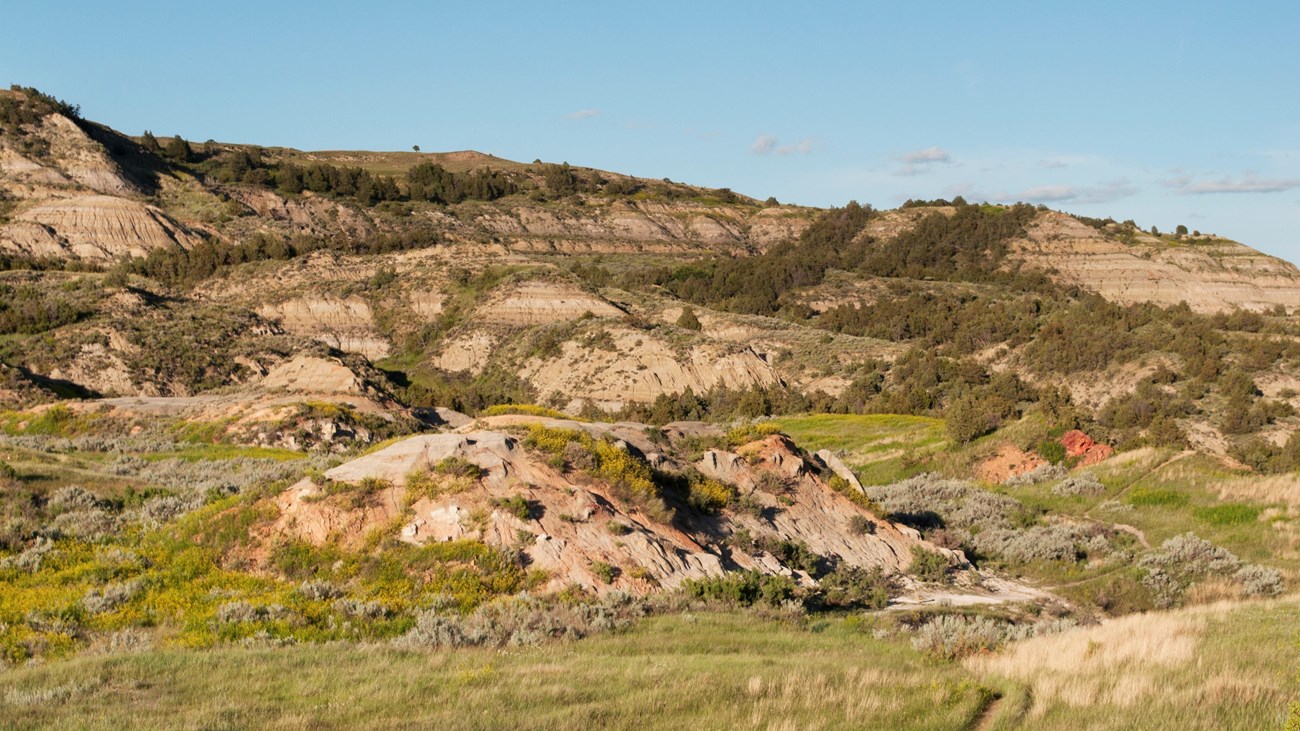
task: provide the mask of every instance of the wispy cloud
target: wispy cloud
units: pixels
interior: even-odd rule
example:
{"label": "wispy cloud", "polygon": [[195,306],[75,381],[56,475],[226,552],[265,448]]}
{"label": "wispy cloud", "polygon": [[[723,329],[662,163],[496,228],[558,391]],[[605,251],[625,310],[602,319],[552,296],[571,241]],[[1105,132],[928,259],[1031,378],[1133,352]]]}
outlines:
{"label": "wispy cloud", "polygon": [[816,147],[816,141],[812,138],[806,138],[792,144],[780,144],[779,138],[774,135],[764,134],[758,136],[750,146],[751,153],[759,155],[775,154],[782,156],[794,154],[810,154]]}
{"label": "wispy cloud", "polygon": [[904,162],[913,163],[930,163],[935,162],[946,163],[951,162],[951,155],[945,150],[937,146],[930,147],[905,153],[898,158]]}
{"label": "wispy cloud", "polygon": [[594,108],[587,108],[578,110],[566,115],[566,119],[571,120],[584,120],[599,116],[602,114],[602,110]]}
{"label": "wispy cloud", "polygon": [[811,138],[806,138],[794,144],[778,146],[775,151],[777,155],[802,154],[809,154],[815,149],[815,141]]}
{"label": "wispy cloud", "polygon": [[751,154],[763,155],[770,154],[776,147],[779,139],[773,135],[762,134],[758,136],[753,142],[750,147]]}
{"label": "wispy cloud", "polygon": [[1016,191],[981,191],[969,182],[955,184],[943,190],[947,197],[961,196],[970,200],[982,200],[1002,202],[1059,203],[1067,203],[1082,205],[1106,203],[1135,195],[1140,190],[1125,178],[1089,186],[1080,186],[1069,184],[1055,184],[1036,186]]}
{"label": "wispy cloud", "polygon": [[936,165],[946,165],[952,163],[952,158],[949,152],[938,146],[934,146],[926,148],[907,152],[897,156],[897,160],[903,164],[893,174],[900,176],[912,176],[926,172]]}
{"label": "wispy cloud", "polygon": [[1132,196],[1139,190],[1126,179],[1119,179],[1094,186],[1078,186],[1066,184],[1039,186],[1024,190],[1014,197],[1019,200],[1040,203],[1059,203],[1066,202],[1078,204],[1096,204],[1110,202]]}
{"label": "wispy cloud", "polygon": [[1252,173],[1248,173],[1238,178],[1226,176],[1215,179],[1197,180],[1187,175],[1179,175],[1163,182],[1164,184],[1175,192],[1182,195],[1197,195],[1227,193],[1274,193],[1300,188],[1300,178],[1265,178]]}

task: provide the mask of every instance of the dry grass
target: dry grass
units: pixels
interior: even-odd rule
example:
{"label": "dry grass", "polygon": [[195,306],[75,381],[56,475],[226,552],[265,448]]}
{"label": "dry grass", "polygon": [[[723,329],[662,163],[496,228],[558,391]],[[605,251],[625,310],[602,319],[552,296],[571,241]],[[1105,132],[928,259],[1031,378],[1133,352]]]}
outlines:
{"label": "dry grass", "polygon": [[1026,702],[1023,721],[1034,728],[1280,728],[1295,692],[1295,672],[1299,658],[1296,624],[1300,617],[1300,598],[1290,597],[1270,602],[1227,601],[1165,613],[1134,615],[1058,634],[1019,642],[998,654],[971,658],[965,666],[987,682],[1006,679],[1020,686]]}
{"label": "dry grass", "polygon": [[1283,475],[1243,477],[1221,481],[1216,486],[1222,499],[1249,499],[1264,503],[1283,503],[1294,510],[1300,510],[1300,473],[1291,473]]}

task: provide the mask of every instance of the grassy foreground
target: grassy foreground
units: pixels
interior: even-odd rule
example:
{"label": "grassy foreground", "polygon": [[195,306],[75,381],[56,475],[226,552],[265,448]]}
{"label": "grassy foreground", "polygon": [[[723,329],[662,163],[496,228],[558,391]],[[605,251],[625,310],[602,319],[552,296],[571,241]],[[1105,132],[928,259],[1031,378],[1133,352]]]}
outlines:
{"label": "grassy foreground", "polygon": [[828,620],[800,628],[743,614],[709,614],[659,617],[641,622],[630,632],[566,644],[511,650],[404,651],[388,647],[335,644],[269,649],[232,648],[79,658],[0,674],[0,715],[16,728],[408,728],[864,728],[959,729],[980,714],[992,695],[959,666],[935,663],[912,650],[905,640],[876,640],[861,621]]}
{"label": "grassy foreground", "polygon": [[1132,617],[1023,642],[962,664],[935,661],[911,649],[906,632],[878,638],[875,629],[891,625],[859,616],[809,619],[801,624],[726,613],[662,616],[643,621],[630,631],[566,644],[503,650],[420,651],[340,643],[267,649],[161,650],[142,654],[86,656],[0,673],[0,715],[11,728],[548,728],[810,728],[1256,729],[1284,727],[1296,689],[1300,604],[1290,598],[1276,601],[1221,605]]}

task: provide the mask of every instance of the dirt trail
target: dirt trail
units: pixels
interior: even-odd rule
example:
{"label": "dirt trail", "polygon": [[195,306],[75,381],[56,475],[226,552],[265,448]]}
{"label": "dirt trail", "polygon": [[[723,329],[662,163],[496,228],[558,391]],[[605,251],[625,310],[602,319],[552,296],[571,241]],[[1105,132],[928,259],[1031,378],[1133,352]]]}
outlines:
{"label": "dirt trail", "polygon": [[999,694],[992,697],[979,714],[973,721],[969,727],[974,731],[985,731],[989,729],[993,729],[997,719],[998,711],[1004,700],[1004,696]]}
{"label": "dirt trail", "polygon": [[[1131,490],[1135,485],[1150,476],[1179,461],[1197,453],[1192,450],[1184,450],[1164,461],[1130,481],[1127,485],[1116,494],[1113,500],[1118,500]],[[1092,512],[1098,506],[1094,506],[1083,513],[1083,517],[1089,517]]]}

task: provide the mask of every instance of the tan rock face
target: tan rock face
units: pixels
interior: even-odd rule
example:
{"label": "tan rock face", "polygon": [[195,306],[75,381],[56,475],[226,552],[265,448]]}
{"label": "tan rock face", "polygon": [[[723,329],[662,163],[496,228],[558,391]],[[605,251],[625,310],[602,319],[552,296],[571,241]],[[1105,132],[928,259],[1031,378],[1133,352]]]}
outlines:
{"label": "tan rock face", "polygon": [[493,294],[476,312],[476,319],[482,322],[512,325],[532,325],[575,320],[589,313],[597,317],[620,317],[624,312],[600,298],[569,285],[543,281],[531,281],[522,283]]}
{"label": "tan rock face", "polygon": [[[582,240],[600,240],[608,244],[598,250],[613,251],[620,249],[619,242],[644,244],[673,243],[740,250],[765,248],[775,242],[798,236],[811,220],[798,209],[784,208],[741,209],[687,202],[671,203],[644,201],[625,201],[607,202],[592,200],[582,214],[537,207],[522,207],[510,214],[494,213],[481,216],[476,222],[494,233],[502,235],[552,239],[563,250],[583,250]],[[537,248],[518,240],[514,246],[528,249]]]}
{"label": "tan rock face", "polygon": [[614,344],[612,349],[588,348],[576,342],[564,343],[560,356],[547,360],[534,358],[525,365],[521,376],[530,381],[543,396],[558,393],[605,403],[650,402],[660,395],[680,393],[689,387],[698,394],[717,386],[737,389],[778,384],[780,379],[770,364],[752,349],[745,347],[730,348],[718,345],[696,345],[681,353],[650,333],[619,327],[611,327],[607,329]]}
{"label": "tan rock face", "polygon": [[488,363],[493,349],[497,342],[496,337],[488,333],[476,331],[456,337],[445,345],[430,361],[434,366],[450,372],[469,372],[475,375],[481,373]]}
{"label": "tan rock face", "polygon": [[35,257],[65,258],[72,256],[94,260],[103,260],[128,256],[141,257],[156,249],[175,247],[189,248],[202,240],[155,207],[122,198],[99,195],[90,195],[54,201],[21,212],[12,224],[0,226],[0,249]]}
{"label": "tan rock face", "polygon": [[1167,306],[1185,302],[1196,311],[1214,313],[1238,308],[1261,311],[1281,304],[1289,310],[1300,308],[1300,270],[1290,263],[1268,256],[1237,243],[1219,239],[1186,239],[1175,246],[1141,233],[1133,246],[1107,238],[1095,229],[1064,214],[1044,212],[1029,228],[1027,237],[1012,244],[1013,257],[1030,267],[1052,272],[1056,280],[1088,288],[1113,301],[1126,305],[1145,301]]}
{"label": "tan rock face", "polygon": [[314,339],[343,351],[360,353],[373,361],[387,356],[390,350],[389,342],[382,338],[375,327],[371,307],[364,299],[355,296],[343,298],[324,296],[307,296],[275,304],[262,305],[257,311],[262,317],[279,322],[286,332]]}
{"label": "tan rock face", "polygon": [[[278,497],[279,514],[272,528],[263,534],[269,540],[301,539],[321,543],[332,538],[360,543],[368,532],[401,520],[400,538],[411,543],[470,539],[510,548],[522,547],[533,567],[549,573],[548,591],[576,584],[598,591],[622,590],[643,593],[740,568],[793,576],[806,584],[813,580],[760,550],[727,550],[719,541],[742,527],[753,537],[803,541],[811,550],[846,565],[902,570],[910,562],[912,545],[924,544],[914,530],[879,518],[828,488],[819,476],[820,465],[805,460],[789,442],[778,436],[740,448],[741,453],[709,452],[699,466],[701,470],[735,486],[754,503],[762,506],[765,518],[728,512],[715,516],[689,512],[670,525],[655,522],[613,495],[605,484],[578,473],[557,471],[513,437],[495,431],[465,431],[460,433],[415,436],[327,471],[327,479],[353,484],[367,479],[387,480],[393,488],[380,490],[361,508],[343,499],[323,499],[319,489],[305,480]],[[484,470],[481,479],[445,485],[448,492],[413,500],[403,492],[409,476],[451,457],[467,460]],[[621,432],[644,434],[644,425],[582,424],[586,430],[612,439]],[[527,517],[499,507],[499,499],[518,496],[529,502]],[[845,529],[854,516],[867,518],[875,531],[852,531]],[[593,570],[599,562],[616,568],[614,580],[608,583]],[[959,554],[945,552],[955,564],[966,565]],[[780,484],[780,495],[771,491],[774,481]]]}
{"label": "tan rock face", "polygon": [[332,360],[304,355],[299,355],[269,371],[260,384],[263,389],[270,390],[283,389],[297,393],[312,394],[361,394],[365,392],[365,385],[356,373],[341,363]]}
{"label": "tan rock face", "polygon": [[0,141],[0,171],[8,187],[24,189],[21,197],[38,198],[58,192],[47,189],[79,186],[104,194],[116,196],[129,196],[141,193],[125,177],[120,169],[103,147],[71,120],[58,114],[45,116],[38,128],[28,130],[28,134],[44,141],[48,146],[48,154],[38,159],[31,159],[8,147],[6,143]]}

